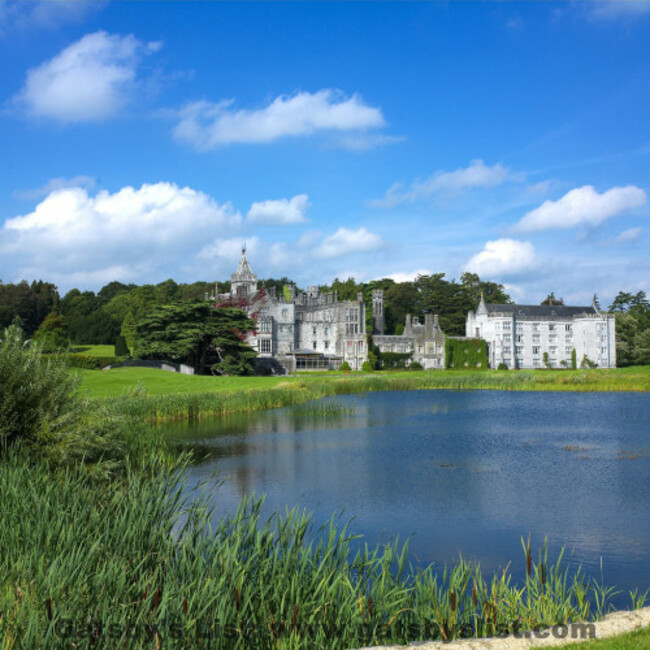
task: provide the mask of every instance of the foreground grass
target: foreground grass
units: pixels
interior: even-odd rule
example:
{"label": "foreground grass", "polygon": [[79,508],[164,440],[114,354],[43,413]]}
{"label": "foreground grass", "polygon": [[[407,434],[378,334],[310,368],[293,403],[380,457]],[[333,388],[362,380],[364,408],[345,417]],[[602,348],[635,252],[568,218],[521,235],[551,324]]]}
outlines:
{"label": "foreground grass", "polygon": [[517,586],[508,571],[490,577],[462,560],[448,571],[418,570],[409,565],[407,547],[396,545],[355,551],[351,532],[333,519],[316,532],[308,517],[295,511],[264,521],[260,518],[261,501],[244,500],[236,514],[210,529],[210,510],[204,498],[184,502],[179,464],[172,471],[151,460],[128,470],[121,480],[98,482],[81,467],[56,470],[12,452],[0,461],[0,648],[122,647],[229,648],[350,648],[383,643],[400,643],[427,638],[450,639],[465,635],[490,635],[516,624],[522,629],[597,618],[607,611],[605,590],[564,568],[561,557],[550,565],[543,550],[536,561],[526,544],[527,571]]}
{"label": "foreground grass", "polygon": [[[572,643],[561,646],[563,650],[650,650],[650,628],[645,628],[637,631],[605,639],[591,641],[579,643]],[[537,646],[541,650],[542,646]]]}
{"label": "foreground grass", "polygon": [[121,395],[126,395],[133,411],[140,417],[150,420],[207,417],[288,406],[331,395],[387,390],[444,389],[488,389],[542,391],[650,391],[650,366],[623,369],[564,371],[498,371],[478,372],[456,371],[348,373],[333,372],[283,377],[229,377],[189,376],[147,368],[121,368],[105,371],[80,371],[82,378],[81,390],[87,397],[104,398],[110,402]]}

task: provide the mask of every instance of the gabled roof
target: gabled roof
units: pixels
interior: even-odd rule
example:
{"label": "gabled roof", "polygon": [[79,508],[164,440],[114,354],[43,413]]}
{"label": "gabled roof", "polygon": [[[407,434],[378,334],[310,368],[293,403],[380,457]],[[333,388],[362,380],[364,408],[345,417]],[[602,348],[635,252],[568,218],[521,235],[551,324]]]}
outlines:
{"label": "gabled roof", "polygon": [[498,304],[488,303],[485,306],[489,316],[496,316],[513,317],[524,320],[539,319],[570,319],[585,316],[592,316],[600,314],[594,306],[537,305]]}

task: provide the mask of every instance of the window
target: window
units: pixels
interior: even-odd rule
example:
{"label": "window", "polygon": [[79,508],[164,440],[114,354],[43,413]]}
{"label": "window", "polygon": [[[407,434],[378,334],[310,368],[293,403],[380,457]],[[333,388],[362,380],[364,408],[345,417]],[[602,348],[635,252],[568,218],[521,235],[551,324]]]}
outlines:
{"label": "window", "polygon": [[363,341],[359,341],[358,346],[359,350],[363,350],[363,345],[364,345]]}
{"label": "window", "polygon": [[313,335],[316,335],[317,333],[317,329],[315,325],[314,327],[313,325],[312,330]]}
{"label": "window", "polygon": [[503,349],[503,353],[506,354],[510,354],[511,352],[511,346],[504,346]]}
{"label": "window", "polygon": [[263,333],[270,333],[272,330],[272,321],[267,319],[268,320],[262,320],[260,324],[260,331]]}
{"label": "window", "polygon": [[354,325],[354,333],[357,334],[358,332],[358,325],[356,322]]}
{"label": "window", "polygon": [[541,363],[539,358],[534,358],[533,361],[533,367],[540,367]]}
{"label": "window", "polygon": [[504,343],[507,342],[511,342],[511,335],[509,334],[504,334],[503,339]]}
{"label": "window", "polygon": [[511,330],[511,322],[509,321],[507,321],[503,323],[503,329],[504,331],[508,331]]}
{"label": "window", "polygon": [[496,322],[495,325],[495,330],[500,330],[501,328],[501,324],[500,322]]}
{"label": "window", "polygon": [[565,324],[565,332],[570,333],[572,332],[572,325],[570,324]]}
{"label": "window", "polygon": [[512,365],[511,364],[511,359],[509,358],[503,358],[503,363],[504,363],[508,366]]}
{"label": "window", "polygon": [[533,343],[539,343],[540,341],[540,334],[534,334],[533,337]]}
{"label": "window", "polygon": [[284,308],[286,309],[282,309],[282,317],[283,319],[287,319],[288,317],[288,309]]}
{"label": "window", "polygon": [[522,355],[523,353],[523,346],[516,346],[516,352],[518,355]]}
{"label": "window", "polygon": [[570,356],[572,353],[572,347],[570,346],[566,346],[565,349],[565,354]]}
{"label": "window", "polygon": [[313,349],[316,350],[317,348],[317,341],[313,341]]}
{"label": "window", "polygon": [[271,352],[271,340],[269,339],[262,339],[259,341],[260,347],[260,353],[265,353],[270,354]]}
{"label": "window", "polygon": [[516,339],[518,343],[522,343],[523,341],[523,336],[522,334],[518,334]]}
{"label": "window", "polygon": [[329,327],[325,327],[324,330],[324,334],[327,336],[329,332]]}
{"label": "window", "polygon": [[549,323],[548,330],[549,328],[549,332],[553,332],[556,331],[556,325],[552,323]]}
{"label": "window", "polygon": [[540,346],[533,346],[532,350],[533,354],[539,354],[540,352]]}
{"label": "window", "polygon": [[572,337],[571,335],[567,335],[565,338],[566,343],[571,343],[572,341]]}
{"label": "window", "polygon": [[556,343],[557,341],[557,336],[553,335],[554,336],[549,336],[549,343]]}
{"label": "window", "polygon": [[539,323],[535,322],[536,323],[532,323],[532,331],[535,332],[539,332],[540,330]]}
{"label": "window", "polygon": [[557,346],[550,346],[549,350],[551,354],[556,354],[557,352]]}
{"label": "window", "polygon": [[324,341],[324,347],[325,349],[329,349],[329,344],[330,344],[329,340],[325,340],[327,341]]}

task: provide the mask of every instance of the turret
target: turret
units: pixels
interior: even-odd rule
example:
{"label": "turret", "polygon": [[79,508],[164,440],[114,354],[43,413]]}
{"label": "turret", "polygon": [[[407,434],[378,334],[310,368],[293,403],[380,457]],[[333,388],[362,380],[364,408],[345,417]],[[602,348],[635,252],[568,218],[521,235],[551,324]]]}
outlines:
{"label": "turret", "polygon": [[381,335],[384,334],[384,298],[382,289],[372,290],[372,333]]}

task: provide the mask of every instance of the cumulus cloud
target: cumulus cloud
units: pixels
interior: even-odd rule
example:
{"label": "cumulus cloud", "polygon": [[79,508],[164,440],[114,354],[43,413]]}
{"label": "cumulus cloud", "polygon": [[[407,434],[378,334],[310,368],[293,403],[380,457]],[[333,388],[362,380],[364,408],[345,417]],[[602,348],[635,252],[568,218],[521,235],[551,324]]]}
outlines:
{"label": "cumulus cloud", "polygon": [[407,189],[400,183],[396,183],[388,189],[384,197],[370,202],[371,207],[389,208],[405,202],[412,202],[425,199],[439,192],[457,193],[471,189],[497,186],[505,182],[511,175],[509,171],[499,163],[488,167],[482,160],[473,160],[468,167],[449,172],[438,171],[425,180],[415,180]]}
{"label": "cumulus cloud", "polygon": [[367,230],[364,226],[356,230],[352,230],[345,228],[340,228],[332,235],[325,238],[315,250],[316,255],[323,258],[331,258],[341,256],[355,252],[367,252],[381,247],[382,243],[380,236]]}
{"label": "cumulus cloud", "polygon": [[179,111],[179,122],[172,132],[176,139],[203,151],[209,150],[221,145],[240,143],[268,143],[288,136],[306,136],[319,132],[349,132],[384,127],[385,121],[380,109],[366,105],[357,94],[347,97],[339,90],[325,89],[314,93],[300,92],[290,96],[279,96],[266,107],[255,110],[233,108],[234,100],[228,100],[217,103],[202,101],[190,103]]}
{"label": "cumulus cloud", "polygon": [[290,199],[268,200],[260,202],[254,202],[248,212],[247,217],[250,221],[262,225],[290,225],[303,223],[307,222],[306,213],[310,205],[307,194],[299,194]]}
{"label": "cumulus cloud", "polygon": [[131,35],[121,36],[100,31],[85,36],[62,51],[52,59],[28,71],[24,87],[13,99],[13,105],[31,117],[52,119],[62,123],[94,122],[107,119],[113,116],[130,101],[137,84],[137,67],[142,57],[158,50],[161,43],[144,44]]}
{"label": "cumulus cloud", "polygon": [[82,272],[86,286],[92,277],[111,279],[149,280],[156,277],[157,271],[168,276],[170,267],[180,268],[192,263],[204,243],[231,233],[241,225],[242,219],[229,203],[219,204],[209,196],[192,188],[161,182],[136,188],[127,186],[114,193],[102,191],[93,196],[81,187],[53,191],[29,213],[7,220],[0,231],[0,258],[18,277],[33,276],[52,278],[69,287]]}
{"label": "cumulus cloud", "polygon": [[506,238],[486,242],[483,250],[472,257],[467,264],[465,270],[477,274],[482,277],[492,277],[515,276],[532,270],[539,266],[539,261],[536,256],[533,243]]}
{"label": "cumulus cloud", "polygon": [[553,229],[566,229],[582,225],[595,227],[611,217],[646,204],[646,192],[634,186],[615,187],[601,194],[596,191],[592,185],[579,188],[575,188],[556,201],[546,201],[539,207],[527,213],[515,226],[515,231],[522,232],[532,232]]}

